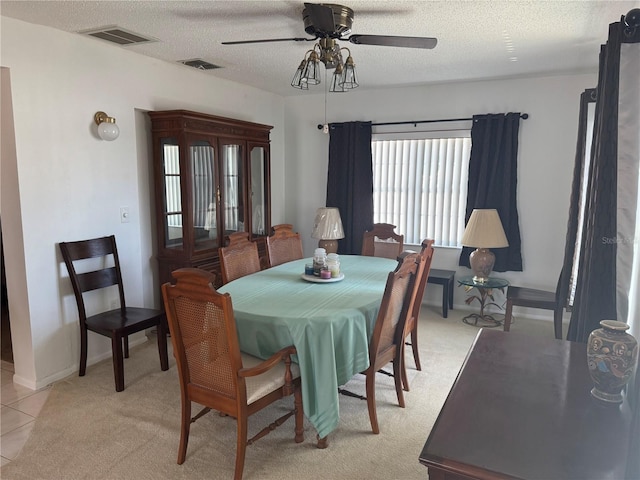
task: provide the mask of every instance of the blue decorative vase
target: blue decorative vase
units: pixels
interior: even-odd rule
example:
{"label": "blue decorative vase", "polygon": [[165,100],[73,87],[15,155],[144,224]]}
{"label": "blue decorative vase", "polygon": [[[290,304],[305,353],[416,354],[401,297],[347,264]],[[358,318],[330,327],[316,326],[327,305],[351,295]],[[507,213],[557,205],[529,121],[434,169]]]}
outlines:
{"label": "blue decorative vase", "polygon": [[591,392],[592,396],[601,401],[614,404],[622,403],[623,399],[621,392],[632,376],[638,357],[638,344],[635,338],[626,332],[630,325],[623,322],[611,320],[602,320],[599,324],[603,327],[592,331],[588,338],[587,351],[588,367],[594,386]]}

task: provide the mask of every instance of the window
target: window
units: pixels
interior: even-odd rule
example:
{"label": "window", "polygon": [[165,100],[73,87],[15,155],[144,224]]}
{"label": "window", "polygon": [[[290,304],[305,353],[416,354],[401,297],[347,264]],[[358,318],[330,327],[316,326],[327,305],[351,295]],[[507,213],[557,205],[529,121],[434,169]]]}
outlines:
{"label": "window", "polygon": [[389,223],[396,226],[396,231],[405,236],[405,243],[418,245],[426,238],[434,239],[434,244],[439,246],[460,247],[460,242],[464,229],[467,189],[468,169],[471,146],[470,131],[437,132],[438,138],[425,138],[435,134],[421,131],[420,138],[403,138],[393,133],[394,139],[382,139],[382,134],[375,134],[372,141],[374,217],[374,223]]}
{"label": "window", "polygon": [[[587,89],[583,94],[581,101],[581,111],[580,119],[584,117],[586,124],[583,128],[585,128],[585,143],[583,146],[583,162],[580,183],[580,193],[578,201],[578,216],[576,237],[571,274],[569,278],[568,298],[566,300],[569,307],[573,306],[577,285],[577,281],[580,269],[580,260],[587,194],[591,161],[591,149],[593,138],[593,133],[595,120],[596,100],[596,89]],[[582,112],[583,108],[586,112]]]}

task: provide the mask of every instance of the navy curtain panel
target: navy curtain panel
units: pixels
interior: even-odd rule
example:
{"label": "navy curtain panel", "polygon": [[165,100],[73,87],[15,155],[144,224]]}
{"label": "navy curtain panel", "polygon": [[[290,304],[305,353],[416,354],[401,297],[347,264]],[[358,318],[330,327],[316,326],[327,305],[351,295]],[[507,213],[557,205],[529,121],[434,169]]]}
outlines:
{"label": "navy curtain panel", "polygon": [[[619,182],[621,178],[619,172],[619,108],[621,45],[627,42],[637,44],[640,38],[640,28],[636,28],[634,34],[627,35],[623,21],[610,25],[608,42],[601,48],[599,73],[590,168],[587,181],[582,243],[580,247],[579,264],[580,268],[576,284],[576,291],[567,339],[586,343],[591,331],[600,327],[599,322],[604,319],[617,319],[627,321],[626,312],[620,315],[618,302],[623,298],[618,295],[617,274],[619,250],[629,248],[623,236],[619,236],[618,214],[623,205],[619,205]],[[635,90],[639,89],[636,77]]]}
{"label": "navy curtain panel", "polygon": [[339,209],[344,230],[345,238],[338,241],[338,254],[361,254],[363,233],[373,225],[373,173],[371,148],[372,134],[371,122],[346,122],[344,123],[331,123],[329,128],[330,134],[326,202],[326,207],[335,207]]}
{"label": "navy curtain panel", "polygon": [[[520,121],[520,113],[474,115],[471,133],[472,145],[469,166],[467,201],[465,223],[469,220],[473,209],[494,209],[498,211],[510,247],[492,250],[496,258],[493,270],[498,272],[515,271],[522,271],[521,240],[516,199],[518,137]],[[475,248],[463,247],[459,260],[459,265],[469,267],[469,255]]]}

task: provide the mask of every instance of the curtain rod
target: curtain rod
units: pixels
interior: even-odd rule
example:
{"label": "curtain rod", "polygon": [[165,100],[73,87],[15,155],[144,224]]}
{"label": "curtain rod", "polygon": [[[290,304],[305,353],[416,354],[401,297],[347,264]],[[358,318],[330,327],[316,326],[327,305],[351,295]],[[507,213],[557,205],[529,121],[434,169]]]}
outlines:
{"label": "curtain rod", "polygon": [[[466,121],[470,121],[474,118],[455,118],[453,119],[446,119],[426,120],[410,121],[394,122],[376,123],[372,123],[372,126],[399,125],[406,124],[411,124],[415,125],[419,123],[436,123],[443,122]],[[520,115],[520,118],[526,119],[530,116],[526,113]]]}

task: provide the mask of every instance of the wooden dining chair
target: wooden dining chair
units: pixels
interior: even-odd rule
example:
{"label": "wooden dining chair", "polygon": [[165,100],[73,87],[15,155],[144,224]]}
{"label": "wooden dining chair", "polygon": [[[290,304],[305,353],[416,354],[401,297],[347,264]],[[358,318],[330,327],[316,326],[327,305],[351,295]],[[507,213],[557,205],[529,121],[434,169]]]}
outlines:
{"label": "wooden dining chair", "polygon": [[400,254],[403,250],[404,244],[404,235],[395,233],[395,225],[384,223],[377,223],[373,225],[372,229],[367,231],[363,234],[363,238],[361,254],[367,256],[384,257],[386,258],[397,259]]}
{"label": "wooden dining chair", "polygon": [[[420,258],[418,253],[413,252],[402,257],[394,271],[389,273],[380,307],[369,346],[369,367],[361,373],[366,377],[366,398],[372,430],[377,435],[380,431],[377,416],[375,394],[375,378],[378,371],[391,362],[393,367],[393,374],[397,398],[400,407],[405,408],[402,384],[401,370],[405,323]],[[347,395],[363,398],[359,395],[341,389],[340,392]]]}
{"label": "wooden dining chair", "polygon": [[[185,461],[191,423],[213,409],[237,419],[236,455],[234,479],[242,479],[246,447],[264,436],[295,414],[295,443],[303,442],[303,416],[300,373],[297,364],[291,362],[291,356],[297,352],[293,346],[283,348],[265,361],[240,352],[231,296],[227,293],[222,295],[213,288],[214,275],[201,269],[183,268],[171,272],[177,284],[164,283],[162,291],[177,367],[181,393],[181,427],[177,463],[182,465]],[[248,440],[248,417],[290,394],[294,394],[294,408]],[[192,401],[203,406],[202,410],[192,418],[191,413]]]}
{"label": "wooden dining chair", "polygon": [[555,292],[523,287],[513,286],[508,286],[506,296],[505,318],[503,324],[503,331],[509,332],[512,321],[512,314],[513,306],[518,306],[549,310],[553,310],[554,330],[555,339],[562,339],[562,328],[563,312],[566,302],[560,298],[560,282],[562,277],[562,273],[558,280]]}
{"label": "wooden dining chair", "polygon": [[303,259],[303,250],[301,238],[299,233],[293,231],[293,226],[290,224],[280,224],[272,227],[272,235],[268,236],[266,240],[267,244],[267,252],[270,268],[290,261]]}
{"label": "wooden dining chair", "polygon": [[[418,330],[419,316],[426,287],[430,271],[434,250],[433,246],[434,240],[430,239],[424,239],[421,245],[420,259],[412,292],[405,325],[404,339],[411,337],[410,343],[404,342],[403,349],[406,344],[411,346],[416,369],[420,372],[421,368],[419,355],[418,340]],[[405,360],[404,350],[401,356],[402,362],[402,381],[405,391],[409,391]],[[402,252],[401,257],[408,254],[408,252]]]}
{"label": "wooden dining chair", "polygon": [[[107,337],[111,338],[115,386],[117,392],[124,390],[124,358],[129,358],[129,350],[128,335],[155,327],[157,328],[157,338],[161,367],[163,371],[169,370],[166,333],[167,331],[165,314],[162,310],[127,306],[126,304],[120,264],[114,235],[104,237],[72,242],[60,242],[59,246],[66,266],[73,289],[79,314],[80,332],[80,355],[79,376],[84,376],[86,372],[87,354],[87,332],[91,331]],[[85,306],[85,293],[117,286],[119,301],[119,307],[88,316]],[[97,259],[93,262],[101,267],[100,268],[80,273],[76,270],[76,262],[86,261],[88,259]]]}
{"label": "wooden dining chair", "polygon": [[219,258],[222,277],[222,283],[225,284],[243,276],[260,271],[261,265],[257,244],[249,239],[249,232],[236,232],[229,235],[227,246],[219,248]]}

